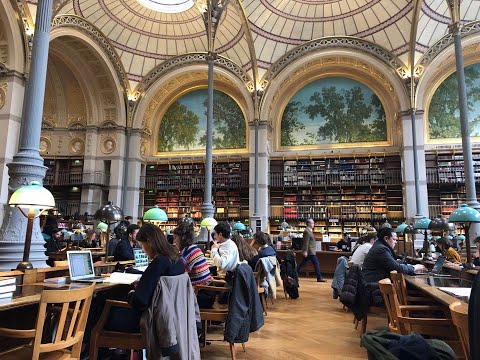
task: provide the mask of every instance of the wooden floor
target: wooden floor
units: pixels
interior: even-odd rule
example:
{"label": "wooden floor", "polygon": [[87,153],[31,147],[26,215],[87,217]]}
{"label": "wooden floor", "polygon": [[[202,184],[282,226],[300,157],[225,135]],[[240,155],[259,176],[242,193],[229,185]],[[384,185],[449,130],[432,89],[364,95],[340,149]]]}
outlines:
{"label": "wooden floor", "polygon": [[[265,360],[302,359],[367,359],[366,349],[359,346],[359,333],[360,325],[356,331],[352,322],[353,316],[351,312],[344,312],[340,301],[332,299],[331,279],[326,283],[317,283],[314,278],[300,278],[300,297],[295,300],[287,300],[279,297],[273,306],[269,305],[268,314],[265,318],[265,325],[257,332],[250,334],[250,338],[246,345],[246,352],[242,352],[241,343],[236,346],[237,359]],[[223,341],[223,328],[210,329],[206,339],[212,343],[201,349],[203,359],[230,359],[229,345]],[[370,314],[367,329],[385,329],[387,325],[386,316]]]}

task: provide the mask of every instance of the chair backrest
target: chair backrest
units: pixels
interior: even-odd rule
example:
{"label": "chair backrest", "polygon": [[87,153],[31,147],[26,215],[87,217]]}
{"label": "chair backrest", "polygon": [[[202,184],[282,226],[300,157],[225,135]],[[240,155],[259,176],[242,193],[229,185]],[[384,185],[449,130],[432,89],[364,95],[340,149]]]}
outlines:
{"label": "chair backrest", "polygon": [[[94,285],[76,289],[64,290],[44,290],[42,293],[38,313],[36,327],[36,331],[33,349],[33,359],[38,359],[41,353],[50,352],[68,348],[72,346],[72,357],[79,358],[81,350],[81,344],[83,339],[85,327],[93,293]],[[42,343],[42,338],[46,317],[50,310],[52,304],[57,309],[59,309],[58,318],[55,325],[56,329],[51,342],[46,343]]]}
{"label": "chair backrest", "polygon": [[398,319],[399,311],[399,306],[397,296],[394,288],[390,279],[386,278],[388,279],[383,279],[378,282],[380,290],[382,294],[387,311],[390,331],[397,333],[399,333]]}
{"label": "chair backrest", "polygon": [[451,314],[452,321],[456,327],[466,359],[470,359],[469,335],[468,318],[468,311],[465,305],[458,301],[453,303],[449,306]]}
{"label": "chair backrest", "polygon": [[405,279],[402,273],[398,273],[397,271],[391,271],[390,274],[391,280],[394,288],[397,295],[398,301],[400,305],[407,305],[408,303],[407,291]]}

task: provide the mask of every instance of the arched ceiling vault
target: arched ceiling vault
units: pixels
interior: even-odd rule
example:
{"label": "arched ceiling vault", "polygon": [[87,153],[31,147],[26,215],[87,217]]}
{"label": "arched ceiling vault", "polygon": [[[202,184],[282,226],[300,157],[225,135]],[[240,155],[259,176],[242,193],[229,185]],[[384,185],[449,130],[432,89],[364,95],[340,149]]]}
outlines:
{"label": "arched ceiling vault", "polygon": [[[260,79],[270,72],[286,54],[310,42],[326,38],[349,37],[371,43],[387,51],[401,62],[407,70],[418,64],[425,53],[448,35],[448,26],[451,22],[447,0],[231,0],[223,14],[216,37],[216,52],[244,70],[257,86]],[[207,39],[202,16],[196,6],[179,13],[162,13],[146,8],[136,0],[54,0],[54,14],[69,14],[82,17],[95,26],[110,42],[120,58],[128,78],[130,89],[134,89],[151,71],[169,59],[195,53],[207,52]],[[480,20],[480,0],[462,0],[460,10],[460,20],[465,25]],[[36,0],[28,0],[29,4],[35,4]]]}

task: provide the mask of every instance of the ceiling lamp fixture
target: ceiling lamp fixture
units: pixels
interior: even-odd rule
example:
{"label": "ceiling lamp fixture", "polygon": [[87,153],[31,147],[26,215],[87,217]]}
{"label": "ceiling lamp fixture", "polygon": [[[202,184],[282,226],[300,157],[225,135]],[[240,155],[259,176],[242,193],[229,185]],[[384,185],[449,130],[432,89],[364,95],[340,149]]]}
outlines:
{"label": "ceiling lamp fixture", "polygon": [[179,13],[190,9],[194,4],[194,0],[137,0],[140,4],[147,8],[158,12],[167,13]]}

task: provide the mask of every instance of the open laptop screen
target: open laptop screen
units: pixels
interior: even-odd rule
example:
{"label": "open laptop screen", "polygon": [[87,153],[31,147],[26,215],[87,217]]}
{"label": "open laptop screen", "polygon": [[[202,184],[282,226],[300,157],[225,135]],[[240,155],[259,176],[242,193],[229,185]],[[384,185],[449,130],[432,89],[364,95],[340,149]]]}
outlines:
{"label": "open laptop screen", "polygon": [[437,274],[439,274],[440,273],[445,262],[445,257],[440,255],[436,262],[432,270],[432,273]]}
{"label": "open laptop screen", "polygon": [[138,267],[145,267],[149,265],[148,257],[147,254],[140,249],[134,249],[135,266]]}
{"label": "open laptop screen", "polygon": [[70,276],[72,280],[85,277],[94,276],[94,270],[92,261],[91,252],[89,251],[69,251],[67,253]]}

